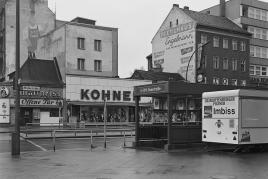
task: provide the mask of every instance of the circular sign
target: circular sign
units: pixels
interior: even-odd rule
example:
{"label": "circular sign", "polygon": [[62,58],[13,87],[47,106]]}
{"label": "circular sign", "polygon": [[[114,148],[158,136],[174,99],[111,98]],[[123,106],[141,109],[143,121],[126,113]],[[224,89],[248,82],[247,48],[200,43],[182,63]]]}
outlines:
{"label": "circular sign", "polygon": [[197,82],[202,82],[203,80],[203,75],[202,74],[198,74],[197,78]]}
{"label": "circular sign", "polygon": [[0,90],[0,96],[4,98],[8,97],[9,95],[9,89],[6,87],[1,87]]}

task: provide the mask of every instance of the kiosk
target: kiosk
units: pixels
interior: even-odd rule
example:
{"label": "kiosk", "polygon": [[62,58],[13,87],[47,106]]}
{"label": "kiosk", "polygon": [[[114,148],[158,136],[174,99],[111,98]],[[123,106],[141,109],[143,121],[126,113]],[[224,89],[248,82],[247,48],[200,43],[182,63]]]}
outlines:
{"label": "kiosk", "polygon": [[[156,83],[147,85],[137,86],[134,88],[135,106],[136,135],[135,144],[137,146],[148,145],[155,146],[166,144],[165,147],[167,150],[175,148],[178,144],[193,143],[200,143],[202,140],[201,124],[202,118],[201,111],[202,113],[202,104],[201,106],[203,92],[225,90],[239,88],[235,86],[210,85],[206,84],[189,83],[182,81],[168,81],[166,82]],[[146,116],[139,111],[139,101],[141,97],[153,97],[153,104],[150,111],[147,114],[147,119],[150,114],[150,122],[143,122],[143,116]]]}

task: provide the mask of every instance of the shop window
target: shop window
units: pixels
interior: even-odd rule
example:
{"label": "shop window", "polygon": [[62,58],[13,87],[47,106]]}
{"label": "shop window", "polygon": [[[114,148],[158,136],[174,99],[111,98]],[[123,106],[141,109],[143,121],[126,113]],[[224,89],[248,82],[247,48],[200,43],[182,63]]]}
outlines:
{"label": "shop window", "polygon": [[220,79],[216,77],[213,77],[213,84],[218,85],[220,84]]}
{"label": "shop window", "polygon": [[223,78],[222,83],[224,85],[228,85],[228,78]]}
{"label": "shop window", "polygon": [[246,86],[247,82],[246,84],[246,80],[241,80],[241,86]]}
{"label": "shop window", "polygon": [[232,79],[231,81],[231,85],[236,86],[237,86],[237,79]]}
{"label": "shop window", "polygon": [[77,48],[80,49],[84,50],[85,48],[85,38],[77,38]]}

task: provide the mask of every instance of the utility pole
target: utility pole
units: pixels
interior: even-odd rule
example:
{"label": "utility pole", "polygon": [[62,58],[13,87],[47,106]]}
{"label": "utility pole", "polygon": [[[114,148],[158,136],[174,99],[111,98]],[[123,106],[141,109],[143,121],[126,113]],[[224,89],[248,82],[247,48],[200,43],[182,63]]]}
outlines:
{"label": "utility pole", "polygon": [[15,83],[14,85],[16,93],[15,94],[15,126],[14,131],[12,134],[12,154],[13,156],[17,156],[20,155],[20,95],[19,90],[20,92],[19,85],[19,81],[20,61],[20,0],[16,0],[16,64],[15,79]]}

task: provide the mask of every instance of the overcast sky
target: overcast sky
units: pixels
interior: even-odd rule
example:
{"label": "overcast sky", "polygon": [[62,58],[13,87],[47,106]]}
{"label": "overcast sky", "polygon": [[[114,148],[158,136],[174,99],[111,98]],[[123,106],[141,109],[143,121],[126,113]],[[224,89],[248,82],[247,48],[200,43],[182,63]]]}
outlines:
{"label": "overcast sky", "polygon": [[[151,41],[153,37],[171,9],[173,4],[178,4],[182,7],[187,6],[192,10],[199,11],[208,7],[218,4],[220,0],[49,0],[49,6],[54,12],[56,3],[56,11],[57,19],[69,21],[78,16],[91,19],[96,20],[96,25],[119,28],[119,77],[129,77],[135,69],[143,67],[147,70],[147,63],[146,56],[152,52]],[[263,0],[267,2],[268,0]]]}

